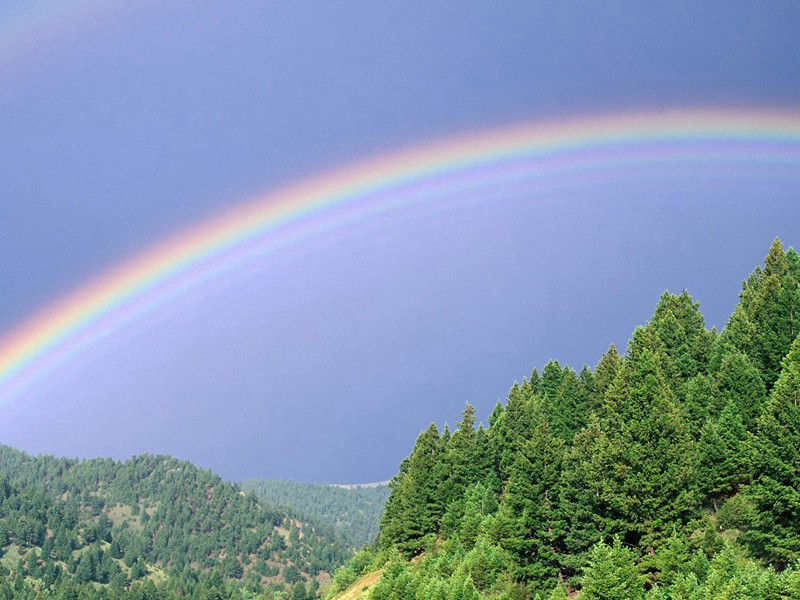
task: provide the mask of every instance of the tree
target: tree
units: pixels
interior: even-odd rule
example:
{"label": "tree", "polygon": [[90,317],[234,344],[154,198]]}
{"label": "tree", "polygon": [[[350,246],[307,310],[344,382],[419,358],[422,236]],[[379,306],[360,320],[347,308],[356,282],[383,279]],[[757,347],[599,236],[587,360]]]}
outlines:
{"label": "tree", "polygon": [[643,600],[645,596],[644,582],[635,562],[635,554],[622,546],[620,539],[616,538],[611,546],[601,542],[595,545],[592,549],[588,565],[584,577],[580,596],[582,600]]}
{"label": "tree", "polygon": [[[794,250],[785,251],[777,237],[773,242],[765,259],[763,269],[757,268],[744,283],[740,298],[740,305],[752,328],[748,331],[749,335],[743,336],[744,346],[739,348],[747,354],[758,368],[769,391],[781,372],[781,361],[788,352],[793,341],[800,331],[800,260]],[[738,315],[739,322],[743,320],[742,315]]]}
{"label": "tree", "polygon": [[423,548],[426,536],[436,533],[444,508],[440,488],[442,477],[442,460],[439,434],[435,424],[431,424],[418,438],[412,453],[404,463],[399,474],[391,481],[391,491],[381,523],[381,542],[387,546],[393,545],[410,554],[415,554]]}
{"label": "tree", "polygon": [[747,473],[745,446],[747,435],[737,404],[731,399],[718,419],[709,419],[703,427],[697,445],[698,467],[697,484],[701,497],[709,499],[716,511],[720,499],[730,495],[738,490],[739,485],[745,481]]}
{"label": "tree", "polygon": [[515,383],[510,390],[505,409],[493,425],[489,431],[490,444],[494,450],[497,470],[503,483],[507,480],[509,470],[515,459],[517,452],[525,440],[535,421],[537,397],[529,395],[529,389],[525,390],[525,384],[521,387]]}
{"label": "tree", "polygon": [[753,522],[745,538],[758,555],[768,560],[780,569],[800,559],[800,492],[797,485],[800,480],[800,400],[800,338],[795,341],[783,362],[783,369],[771,395],[770,401],[759,419],[752,454],[754,481],[746,490],[755,507]]}
{"label": "tree", "polygon": [[744,426],[747,430],[752,430],[766,402],[766,392],[764,383],[758,370],[744,353],[732,349],[723,358],[714,379],[718,404],[724,407],[730,400],[736,404]]}
{"label": "tree", "polygon": [[566,525],[565,543],[569,553],[575,555],[565,566],[573,569],[580,566],[580,560],[592,542],[620,535],[626,543],[652,554],[656,545],[676,523],[683,523],[693,513],[696,503],[691,487],[694,479],[692,439],[662,366],[669,363],[659,338],[650,327],[636,329],[629,345],[628,354],[614,382],[607,392],[601,417],[590,426],[591,431],[579,437],[567,462],[561,484],[562,512]]}
{"label": "tree", "polygon": [[[706,330],[704,319],[699,310],[699,303],[694,302],[685,289],[680,295],[673,295],[666,292],[662,294],[650,323],[653,330],[663,344],[663,351],[675,366],[682,382],[706,370],[715,334]],[[672,390],[680,395],[681,389],[677,387]]]}
{"label": "tree", "polygon": [[[560,382],[553,392],[543,397],[542,402],[542,408],[550,423],[554,435],[564,441],[569,442],[577,431],[585,425],[590,407],[590,397],[591,391],[572,369],[566,368],[559,373]],[[551,363],[544,369],[546,374]],[[585,380],[590,378],[584,375]]]}
{"label": "tree", "polygon": [[509,552],[515,562],[515,577],[520,581],[531,582],[538,586],[551,585],[557,573],[556,541],[561,534],[558,513],[557,485],[560,477],[565,443],[552,433],[548,420],[541,414],[529,440],[525,443],[512,466],[505,496],[496,522],[497,534],[501,546]]}

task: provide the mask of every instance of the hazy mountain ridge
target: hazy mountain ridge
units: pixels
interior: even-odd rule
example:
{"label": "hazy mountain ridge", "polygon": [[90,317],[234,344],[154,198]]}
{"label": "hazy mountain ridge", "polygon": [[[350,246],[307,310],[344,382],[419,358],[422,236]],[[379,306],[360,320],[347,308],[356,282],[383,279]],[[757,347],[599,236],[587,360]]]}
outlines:
{"label": "hazy mountain ridge", "polygon": [[270,504],[287,507],[314,522],[319,522],[330,528],[352,547],[359,548],[373,541],[377,537],[379,524],[389,493],[388,482],[379,482],[363,484],[317,484],[280,480],[255,478],[244,481],[241,485],[243,490],[255,493],[260,500]]}
{"label": "hazy mountain ridge", "polygon": [[290,588],[294,597],[313,597],[332,571],[351,554],[346,545],[320,535],[314,527],[281,509],[261,502],[210,472],[168,456],[140,455],[123,462],[106,459],[77,460],[31,455],[0,445],[0,539],[5,586],[12,586],[11,597],[24,597],[27,580],[57,596],[78,589],[91,597],[134,598],[144,590],[157,587],[160,597],[238,597],[251,593],[276,595]]}
{"label": "hazy mountain ridge", "polygon": [[421,434],[393,480],[377,546],[360,551],[335,577],[330,595],[351,599],[419,598],[443,600],[489,598],[682,600],[800,598],[800,376],[800,255],[774,241],[764,262],[744,281],[737,305],[722,332],[707,330],[698,305],[687,293],[662,295],[649,322],[635,330],[623,356],[612,345],[594,368],[577,371],[553,361],[512,387],[505,404],[498,403],[488,419],[489,428],[475,427],[475,410],[468,404],[454,432],[431,425]]}

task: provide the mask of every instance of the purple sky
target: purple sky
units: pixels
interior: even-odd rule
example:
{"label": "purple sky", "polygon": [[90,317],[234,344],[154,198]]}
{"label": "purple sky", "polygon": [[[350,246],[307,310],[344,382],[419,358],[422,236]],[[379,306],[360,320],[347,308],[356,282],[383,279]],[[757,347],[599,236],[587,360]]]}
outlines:
{"label": "purple sky", "polygon": [[[89,14],[80,24],[18,48],[0,66],[0,325],[2,331],[131,253],[250,195],[361,158],[482,128],[556,117],[676,107],[797,107],[800,96],[800,4],[786,3],[677,3],[387,2],[195,3],[176,1]],[[439,214],[345,231],[254,266],[171,306],[53,373],[0,413],[0,441],[31,451],[84,456],[166,452],[195,461],[231,479],[264,476],[335,482],[387,480],[428,422],[455,422],[466,401],[475,404],[483,417],[515,381],[552,357],[576,366],[595,363],[611,341],[623,347],[634,326],[647,320],[661,291],[690,289],[711,324],[721,326],[734,305],[741,281],[763,257],[773,236],[800,246],[800,176],[686,172],[617,179],[602,187],[570,182],[546,197],[504,197],[502,202],[465,202]],[[0,17],[0,54],[3,58],[3,19],[28,3],[14,1]]]}

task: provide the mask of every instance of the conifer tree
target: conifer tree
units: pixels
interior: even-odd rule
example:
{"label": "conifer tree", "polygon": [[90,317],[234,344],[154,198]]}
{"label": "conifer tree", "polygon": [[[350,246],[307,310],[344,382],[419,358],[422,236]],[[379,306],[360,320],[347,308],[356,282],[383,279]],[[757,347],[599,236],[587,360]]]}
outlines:
{"label": "conifer tree", "polygon": [[716,409],[717,393],[711,378],[705,374],[698,374],[687,381],[685,391],[685,399],[682,405],[683,411],[687,426],[692,436],[697,438],[706,421],[712,414],[716,416],[721,409]]}
{"label": "conifer tree", "polygon": [[745,346],[738,349],[744,351],[758,368],[769,391],[781,372],[781,361],[788,351],[794,339],[800,332],[800,285],[797,254],[791,249],[786,253],[777,237],[773,242],[765,259],[763,269],[757,268],[744,283],[740,298],[740,304],[753,328]]}
{"label": "conifer tree", "polygon": [[716,388],[717,403],[724,406],[731,401],[736,404],[743,423],[746,429],[752,430],[766,402],[766,393],[764,383],[758,371],[747,356],[741,352],[731,351],[722,359],[719,370],[715,374],[714,380]]}
{"label": "conifer tree", "polygon": [[697,484],[701,497],[709,499],[716,511],[720,499],[735,492],[745,480],[747,472],[745,445],[747,434],[737,404],[731,400],[717,419],[709,419],[702,430],[697,445],[698,466]]}
{"label": "conifer tree", "polygon": [[504,410],[502,403],[498,400],[494,407],[492,412],[489,417],[488,422],[489,428],[493,427],[500,417]]}
{"label": "conifer tree", "polygon": [[754,440],[752,457],[754,481],[747,491],[755,506],[754,519],[750,530],[746,534],[746,538],[758,554],[771,562],[778,568],[782,568],[800,559],[800,492],[797,485],[800,480],[800,368],[800,337],[783,361],[783,369],[773,391],[769,402],[759,420]]}
{"label": "conifer tree", "polygon": [[457,428],[449,441],[445,457],[449,472],[449,488],[443,500],[446,504],[453,499],[461,497],[469,486],[479,480],[482,474],[481,469],[481,458],[478,453],[477,434],[474,426],[475,420],[475,411],[473,406],[467,404],[462,414],[462,420],[457,424]]}
{"label": "conifer tree", "polygon": [[[662,364],[669,361],[663,354],[663,344],[651,328],[638,328],[629,345],[628,355],[613,384],[606,394],[602,418],[588,437],[577,439],[560,487],[562,494],[562,513],[566,523],[565,545],[578,562],[565,565],[574,569],[588,548],[587,543],[619,534],[630,544],[652,554],[655,545],[675,523],[684,522],[696,505],[690,488],[694,478],[692,442],[682,415],[662,370]],[[597,532],[593,538],[586,522],[587,515]]]}
{"label": "conifer tree", "polygon": [[513,463],[517,452],[525,440],[534,423],[536,397],[530,397],[523,393],[519,385],[515,383],[509,394],[505,409],[489,431],[490,444],[494,449],[496,461],[496,469],[503,483],[507,480],[510,467]]}
{"label": "conifer tree", "polygon": [[543,369],[541,383],[539,391],[539,395],[545,398],[554,397],[568,369],[561,367],[558,361],[550,360]]}
{"label": "conifer tree", "polygon": [[615,378],[622,364],[622,359],[615,345],[612,343],[607,352],[602,356],[595,369],[595,387],[599,397],[599,403],[602,403],[602,397],[606,392]]}
{"label": "conifer tree", "polygon": [[[584,426],[588,415],[591,392],[578,377],[572,369],[566,368],[560,372],[560,382],[555,391],[543,397],[542,402],[542,408],[550,422],[552,430],[555,436],[567,442],[571,440],[574,434]],[[545,367],[546,374],[549,367]]]}
{"label": "conifer tree", "polygon": [[521,449],[511,469],[508,484],[496,525],[500,544],[513,556],[516,566],[516,578],[522,581],[532,582],[539,586],[552,583],[557,571],[556,545],[561,532],[558,516],[557,486],[560,476],[565,443],[552,433],[548,419],[541,413],[530,437]]}
{"label": "conifer tree", "polygon": [[678,296],[665,292],[660,298],[651,322],[651,326],[663,344],[663,350],[675,366],[681,379],[685,381],[706,369],[715,335],[705,329],[704,319],[699,310],[699,303],[693,302],[689,292],[685,290]]}
{"label": "conifer tree", "polygon": [[582,590],[580,596],[582,600],[643,600],[645,596],[644,581],[635,562],[635,554],[621,545],[620,538],[616,538],[611,546],[601,542],[593,547],[582,584]]}
{"label": "conifer tree", "polygon": [[603,428],[609,439],[609,450],[615,468],[605,476],[609,503],[623,520],[628,542],[641,543],[651,554],[655,542],[675,523],[680,523],[693,511],[695,503],[690,488],[694,477],[692,455],[693,445],[681,411],[672,393],[662,368],[665,362],[661,340],[648,328],[638,328],[634,333],[623,368],[606,396],[606,402],[611,408],[606,409]]}
{"label": "conifer tree", "polygon": [[439,431],[432,423],[419,437],[401,472],[390,483],[392,490],[381,523],[381,542],[387,546],[394,545],[406,553],[413,554],[417,552],[424,546],[426,537],[436,533],[443,510],[443,500],[440,493],[443,463],[441,453]]}

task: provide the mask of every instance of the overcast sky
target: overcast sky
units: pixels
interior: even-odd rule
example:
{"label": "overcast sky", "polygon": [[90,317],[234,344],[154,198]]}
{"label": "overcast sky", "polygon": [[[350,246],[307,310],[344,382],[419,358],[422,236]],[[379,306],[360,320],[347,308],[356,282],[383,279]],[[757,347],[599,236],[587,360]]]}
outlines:
{"label": "overcast sky", "polygon": [[[799,3],[705,2],[192,2],[176,0],[128,6],[77,1],[72,16],[43,1],[38,13],[25,1],[5,2],[0,17],[0,326],[3,331],[129,255],[258,193],[353,161],[490,127],[579,116],[686,107],[792,109],[800,102],[800,15]],[[614,177],[602,185],[565,180],[546,193],[497,191],[497,198],[474,197],[402,222],[373,224],[307,244],[245,269],[171,305],[51,373],[0,412],[0,441],[29,451],[82,456],[170,453],[214,469],[229,480],[259,475],[329,483],[387,480],[429,422],[455,422],[466,401],[484,418],[513,382],[553,358],[577,367],[594,364],[611,341],[623,347],[634,326],[646,322],[661,292],[690,289],[711,325],[722,326],[735,303],[742,279],[762,260],[773,237],[800,245],[800,174],[765,169],[763,173],[689,170]]]}

